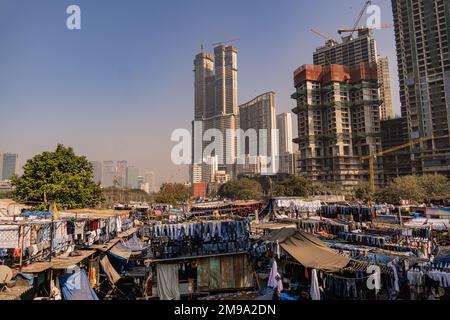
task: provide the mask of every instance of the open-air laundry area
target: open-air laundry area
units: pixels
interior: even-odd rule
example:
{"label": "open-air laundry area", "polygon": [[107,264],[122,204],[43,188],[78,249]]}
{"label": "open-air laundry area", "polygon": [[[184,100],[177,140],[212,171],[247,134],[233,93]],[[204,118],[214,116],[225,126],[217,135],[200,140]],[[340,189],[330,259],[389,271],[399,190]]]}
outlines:
{"label": "open-air laundry area", "polygon": [[105,211],[89,210],[37,212],[25,212],[0,219],[0,299],[71,300],[332,300],[441,300],[450,298],[450,266],[449,211],[444,208],[422,208],[341,202],[334,203],[321,200],[294,198],[274,198],[267,202],[246,202],[238,203],[220,202],[195,204],[188,210],[159,206],[136,210],[117,210]]}
{"label": "open-air laundry area", "polygon": [[[363,299],[396,300],[449,299],[450,264],[449,247],[449,222],[447,209],[429,209],[409,207],[380,206],[376,205],[369,206],[358,203],[330,203],[292,198],[280,198],[271,200],[252,227],[258,230],[259,238],[252,245],[251,251],[252,259],[256,262],[258,275],[265,277],[269,274],[268,283],[278,294],[281,299],[359,300]],[[280,229],[281,224],[286,227]]]}

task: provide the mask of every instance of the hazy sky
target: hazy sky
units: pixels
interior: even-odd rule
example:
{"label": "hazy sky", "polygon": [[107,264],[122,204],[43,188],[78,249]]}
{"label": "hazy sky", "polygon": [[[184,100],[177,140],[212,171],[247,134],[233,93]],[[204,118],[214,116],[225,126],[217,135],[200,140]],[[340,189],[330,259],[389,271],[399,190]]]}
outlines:
{"label": "hazy sky", "polygon": [[[187,169],[171,165],[170,151],[174,144],[169,139],[175,128],[189,128],[193,117],[193,59],[203,43],[206,49],[212,51],[211,43],[233,38],[239,38],[238,73],[239,103],[243,103],[264,92],[274,90],[277,94],[277,113],[290,111],[295,103],[289,96],[294,92],[292,72],[304,63],[312,63],[312,51],[325,43],[323,39],[310,32],[312,27],[337,37],[336,29],[352,26],[366,0],[244,0],[130,0],[126,1],[104,0],[0,0],[0,152],[18,152],[22,165],[26,159],[45,150],[53,150],[58,142],[73,147],[78,154],[83,154],[92,160],[126,160],[140,168],[141,172],[154,171],[158,181],[182,181],[188,179]],[[379,52],[390,57],[395,110],[399,114],[398,83],[393,29],[376,30]],[[67,30],[66,25],[66,9],[71,3],[81,6],[82,30]],[[391,0],[372,1],[382,7],[382,23],[392,24]]]}

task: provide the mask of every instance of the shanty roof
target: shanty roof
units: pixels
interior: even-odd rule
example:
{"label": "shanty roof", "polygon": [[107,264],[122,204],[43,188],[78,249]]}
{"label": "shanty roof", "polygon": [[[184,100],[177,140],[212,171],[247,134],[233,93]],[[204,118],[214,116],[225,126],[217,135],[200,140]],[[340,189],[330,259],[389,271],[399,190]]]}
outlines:
{"label": "shanty roof", "polygon": [[342,255],[331,249],[323,242],[311,234],[298,230],[285,228],[285,229],[276,230],[261,238],[261,240],[268,241],[278,241],[283,250],[284,250],[296,260],[305,267],[331,272],[335,272],[344,268],[349,264],[350,260],[347,256]]}
{"label": "shanty roof", "polygon": [[81,250],[79,256],[62,256],[54,257],[51,262],[40,262],[31,264],[22,268],[22,272],[27,273],[39,273],[49,269],[56,269],[54,270],[62,269],[66,269],[74,265],[76,265],[96,252],[95,250]]}

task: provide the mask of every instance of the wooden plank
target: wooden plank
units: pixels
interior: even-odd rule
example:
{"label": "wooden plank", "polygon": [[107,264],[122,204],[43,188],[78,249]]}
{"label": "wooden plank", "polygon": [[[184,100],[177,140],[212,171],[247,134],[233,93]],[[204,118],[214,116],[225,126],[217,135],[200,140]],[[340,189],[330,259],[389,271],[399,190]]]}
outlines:
{"label": "wooden plank", "polygon": [[109,241],[108,243],[104,244],[99,244],[90,246],[90,248],[98,250],[103,252],[107,252],[108,251],[117,244],[120,240],[120,238],[116,238],[114,239]]}
{"label": "wooden plank", "polygon": [[33,263],[27,266],[25,266],[22,268],[22,272],[25,273],[39,273],[45,271],[49,269],[53,266],[53,263],[51,262],[39,262],[37,263]]}
{"label": "wooden plank", "polygon": [[200,259],[198,260],[197,261],[197,287],[200,289],[205,288],[209,288],[210,282],[209,261],[209,259]]}
{"label": "wooden plank", "polygon": [[55,258],[52,262],[53,264],[52,269],[57,270],[66,269],[81,262],[85,259],[96,253],[96,250],[83,250],[85,251],[80,251],[81,255],[80,256],[68,257],[59,257]]}
{"label": "wooden plank", "polygon": [[213,257],[209,259],[210,264],[210,289],[220,289],[222,284],[221,277],[221,269],[220,258],[217,257]]}
{"label": "wooden plank", "polygon": [[253,276],[253,271],[252,267],[249,262],[247,258],[247,254],[242,256],[243,260],[243,288],[249,288],[253,287],[253,280],[252,282]]}
{"label": "wooden plank", "polygon": [[233,257],[231,256],[223,256],[225,257],[221,257],[221,267],[222,283],[221,288],[226,289],[230,289],[234,288],[234,266]]}
{"label": "wooden plank", "polygon": [[234,260],[234,286],[236,289],[243,288],[243,283],[244,285],[243,278],[243,274],[244,270],[243,263],[243,255],[233,256]]}

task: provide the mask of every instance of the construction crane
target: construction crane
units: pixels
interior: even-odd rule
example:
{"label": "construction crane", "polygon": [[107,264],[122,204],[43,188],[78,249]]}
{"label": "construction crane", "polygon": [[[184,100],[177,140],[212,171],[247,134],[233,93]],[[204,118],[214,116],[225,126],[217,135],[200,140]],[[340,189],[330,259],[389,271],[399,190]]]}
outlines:
{"label": "construction crane", "polygon": [[[350,29],[352,30],[356,30],[358,26],[359,25],[362,18],[367,9],[372,3],[372,1],[368,0],[365,4],[358,16],[358,17],[353,26],[354,27]],[[351,36],[353,36],[354,31],[351,31],[350,37]]]}
{"label": "construction crane", "polygon": [[338,34],[347,33],[349,32],[353,34],[354,32],[358,32],[366,30],[370,30],[385,29],[389,29],[395,27],[391,24],[382,24],[381,26],[377,27],[371,27],[363,26],[352,29],[341,29],[337,30]]}
{"label": "construction crane", "polygon": [[372,153],[369,155],[361,158],[361,162],[363,163],[368,160],[369,162],[370,187],[371,193],[375,193],[375,187],[374,166],[374,162],[377,157],[381,157],[387,154],[388,154],[404,149],[408,147],[411,147],[417,144],[420,144],[427,141],[431,140],[435,137],[433,136],[427,136],[429,137],[424,137],[411,140],[409,143],[403,144],[383,151],[376,153]]}
{"label": "construction crane", "polygon": [[322,32],[315,29],[311,29],[310,31],[323,38],[329,41],[332,41],[337,42],[334,38]]}
{"label": "construction crane", "polygon": [[212,46],[219,46],[223,45],[227,43],[230,43],[235,42],[240,40],[239,38],[236,38],[227,40],[221,42],[213,43]]}

